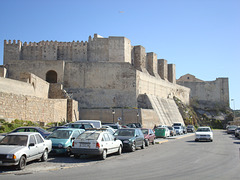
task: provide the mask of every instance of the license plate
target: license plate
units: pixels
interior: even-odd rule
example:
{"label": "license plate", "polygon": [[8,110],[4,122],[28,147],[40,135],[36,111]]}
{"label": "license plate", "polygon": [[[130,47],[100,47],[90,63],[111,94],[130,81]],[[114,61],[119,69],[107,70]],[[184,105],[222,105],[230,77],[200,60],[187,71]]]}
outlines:
{"label": "license plate", "polygon": [[80,142],[80,147],[85,147],[89,148],[91,146],[89,144],[81,143]]}

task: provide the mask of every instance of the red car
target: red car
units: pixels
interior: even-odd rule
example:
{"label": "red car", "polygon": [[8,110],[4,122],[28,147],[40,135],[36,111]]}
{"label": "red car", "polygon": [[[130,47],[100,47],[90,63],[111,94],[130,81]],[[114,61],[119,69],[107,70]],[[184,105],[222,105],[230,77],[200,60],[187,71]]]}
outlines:
{"label": "red car", "polygon": [[154,131],[152,129],[142,128],[141,129],[142,133],[144,134],[145,142],[145,146],[149,146],[149,145],[151,142],[154,146],[155,142],[155,138],[156,138]]}

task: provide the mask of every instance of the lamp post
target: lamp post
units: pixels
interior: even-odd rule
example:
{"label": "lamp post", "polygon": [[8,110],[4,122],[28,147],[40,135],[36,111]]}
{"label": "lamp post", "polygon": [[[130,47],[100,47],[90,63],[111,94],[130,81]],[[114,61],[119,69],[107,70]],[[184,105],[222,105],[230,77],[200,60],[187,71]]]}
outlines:
{"label": "lamp post", "polygon": [[137,122],[138,124],[139,113],[137,111]]}
{"label": "lamp post", "polygon": [[234,111],[233,115],[234,113],[233,121],[235,118],[235,103],[234,99],[231,99],[232,102],[233,100],[233,113]]}
{"label": "lamp post", "polygon": [[116,110],[112,109],[113,121],[113,125],[114,123],[114,119],[115,111]]}

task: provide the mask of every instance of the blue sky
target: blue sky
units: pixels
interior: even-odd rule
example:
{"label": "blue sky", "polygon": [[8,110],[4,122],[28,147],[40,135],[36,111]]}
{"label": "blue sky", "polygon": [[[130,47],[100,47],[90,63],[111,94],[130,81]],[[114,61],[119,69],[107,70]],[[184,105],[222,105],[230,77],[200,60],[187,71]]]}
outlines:
{"label": "blue sky", "polygon": [[67,0],[0,0],[0,65],[3,64],[3,40],[20,40],[23,42],[38,42],[43,40],[72,41],[87,41],[89,35],[93,36],[96,33],[104,37],[113,36],[124,36],[131,40],[131,45],[141,45],[145,47],[147,52],[154,52],[158,55],[158,59],[166,59],[170,63],[176,64],[176,72],[177,78],[188,73],[195,75],[196,77],[205,81],[212,81],[219,77],[229,77],[230,104],[232,109],[240,109],[240,85],[238,72],[240,71],[240,0]]}

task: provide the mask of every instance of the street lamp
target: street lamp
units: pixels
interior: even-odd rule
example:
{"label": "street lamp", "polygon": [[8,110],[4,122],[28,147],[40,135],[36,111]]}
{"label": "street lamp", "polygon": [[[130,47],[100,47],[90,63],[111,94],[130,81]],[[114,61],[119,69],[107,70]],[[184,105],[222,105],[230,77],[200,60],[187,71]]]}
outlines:
{"label": "street lamp", "polygon": [[116,110],[112,109],[113,121],[113,125],[114,123],[114,119],[115,111]]}
{"label": "street lamp", "polygon": [[139,113],[137,111],[137,124],[138,122]]}
{"label": "street lamp", "polygon": [[235,103],[234,99],[231,99],[232,102],[233,100],[233,110],[234,114],[233,121],[235,118]]}

